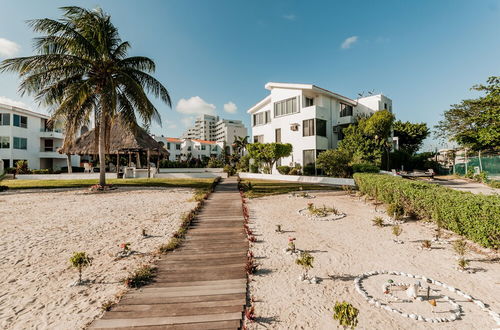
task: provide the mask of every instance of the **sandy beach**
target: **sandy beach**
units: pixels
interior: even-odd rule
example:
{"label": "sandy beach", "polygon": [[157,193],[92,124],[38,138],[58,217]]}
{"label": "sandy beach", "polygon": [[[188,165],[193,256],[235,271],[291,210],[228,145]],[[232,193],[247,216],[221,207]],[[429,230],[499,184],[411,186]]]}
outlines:
{"label": "sandy beach", "polygon": [[[0,234],[2,238],[0,242],[0,329],[81,329],[101,313],[101,307],[106,301],[113,300],[126,289],[120,280],[131,271],[154,258],[151,254],[160,244],[164,243],[179,226],[181,214],[190,210],[196,204],[190,200],[193,191],[189,189],[121,188],[112,192],[91,194],[82,189],[55,192],[51,191],[0,194]],[[76,270],[70,267],[69,259],[73,252],[86,251],[93,259],[92,265],[84,270],[83,278],[92,282],[88,285],[70,286],[78,277]],[[124,258],[116,258],[121,243],[129,243],[133,254]],[[141,234],[143,228],[150,237],[144,239]]]}
{"label": "sandy beach", "polygon": [[[371,219],[379,215],[389,219],[385,214],[376,211],[374,206],[342,192],[317,192],[315,199],[289,198],[285,195],[266,197],[248,200],[251,213],[251,227],[258,240],[251,248],[259,265],[257,273],[251,276],[250,295],[254,300],[256,322],[249,325],[250,329],[342,329],[334,319],[332,310],[336,301],[347,301],[360,310],[358,329],[491,329],[497,328],[495,321],[475,304],[438,286],[430,285],[436,292],[437,306],[433,308],[428,301],[388,302],[393,307],[411,313],[417,313],[429,318],[444,317],[452,308],[441,296],[447,295],[462,307],[462,317],[457,321],[438,324],[416,321],[370,305],[355,289],[354,278],[361,273],[386,270],[404,272],[429,277],[459,289],[490,306],[493,311],[500,312],[500,270],[499,255],[487,250],[480,253],[469,252],[466,256],[474,273],[463,273],[456,270],[457,259],[450,243],[434,244],[431,250],[419,250],[422,240],[431,240],[434,236],[433,225],[417,221],[408,221],[401,225],[403,232],[399,238],[404,244],[394,243],[390,225],[380,228],[372,225]],[[310,276],[316,276],[322,281],[317,284],[310,284],[299,281],[302,270],[295,262],[295,257],[284,253],[289,237],[294,237],[298,249],[308,250],[314,257],[314,268],[310,270]],[[347,214],[345,218],[333,221],[320,221],[310,219],[297,213],[299,209],[306,207],[310,201],[317,206],[333,206]],[[384,301],[388,299],[383,293],[382,286],[389,278],[396,282],[412,284],[417,280],[403,276],[381,275],[367,278],[363,284],[369,295]],[[452,241],[458,237],[448,233],[443,241]],[[276,224],[281,224],[283,233],[275,233]],[[404,292],[400,292],[397,297],[404,298]]]}

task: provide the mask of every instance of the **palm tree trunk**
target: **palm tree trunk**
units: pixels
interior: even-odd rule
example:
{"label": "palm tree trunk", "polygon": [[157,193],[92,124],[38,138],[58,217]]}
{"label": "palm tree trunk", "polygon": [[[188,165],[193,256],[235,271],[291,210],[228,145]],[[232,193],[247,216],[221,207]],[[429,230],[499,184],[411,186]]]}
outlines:
{"label": "palm tree trunk", "polygon": [[99,174],[100,172],[99,179],[99,185],[104,186],[105,184],[105,118],[104,114],[101,114],[101,116],[99,124]]}
{"label": "palm tree trunk", "polygon": [[72,172],[72,167],[71,158],[71,154],[66,154],[67,158],[67,162],[68,172],[66,173],[71,174]]}

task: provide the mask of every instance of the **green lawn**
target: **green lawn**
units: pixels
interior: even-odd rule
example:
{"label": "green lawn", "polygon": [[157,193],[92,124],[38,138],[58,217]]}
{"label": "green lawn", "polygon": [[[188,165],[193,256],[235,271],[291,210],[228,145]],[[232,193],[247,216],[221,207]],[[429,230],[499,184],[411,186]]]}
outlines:
{"label": "green lawn", "polygon": [[[166,178],[155,178],[145,179],[110,179],[106,180],[106,184],[112,184],[116,186],[134,186],[157,187],[183,187],[199,189],[207,189],[214,180],[211,178],[182,179]],[[6,186],[10,189],[36,189],[59,188],[69,188],[88,187],[98,183],[98,179],[82,179],[78,180],[6,180],[0,181],[0,185]]]}
{"label": "green lawn", "polygon": [[241,182],[247,185],[250,181],[252,185],[252,190],[245,193],[247,197],[252,198],[256,198],[265,196],[281,194],[285,194],[294,191],[299,191],[302,186],[302,190],[341,190],[341,187],[312,184],[292,182],[279,181],[275,181],[252,179],[245,179]]}

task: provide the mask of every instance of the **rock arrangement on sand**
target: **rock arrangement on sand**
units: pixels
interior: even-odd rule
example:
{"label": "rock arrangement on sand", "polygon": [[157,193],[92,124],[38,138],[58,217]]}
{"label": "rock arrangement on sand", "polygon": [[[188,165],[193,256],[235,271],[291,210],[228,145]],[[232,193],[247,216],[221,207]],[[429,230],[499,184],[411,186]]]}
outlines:
{"label": "rock arrangement on sand", "polygon": [[305,216],[310,219],[315,220],[327,221],[338,220],[346,217],[346,214],[339,211],[335,207],[329,208],[325,206],[319,208],[315,207],[313,203],[308,203],[308,207],[297,210],[297,213],[302,216]]}
{"label": "rock arrangement on sand", "polygon": [[[462,297],[478,306],[480,309],[486,313],[500,326],[500,315],[492,310],[483,302],[471,296],[456,288],[436,280],[420,275],[415,275],[408,273],[393,271],[372,271],[361,274],[354,279],[355,290],[371,305],[399,315],[403,317],[419,321],[431,323],[453,322],[461,318],[462,308],[455,300],[445,295],[442,297],[453,309],[449,310],[450,315],[446,317],[440,317],[430,318],[414,313],[408,313],[392,307],[384,302],[369,295],[367,291],[363,286],[363,280],[371,276],[380,275],[385,275],[404,276],[422,281],[422,282],[439,286]],[[383,285],[382,289],[385,295],[395,301],[402,302],[422,301],[425,299],[421,296],[418,296],[418,288],[422,288],[420,282],[413,285],[406,283],[394,283],[388,282]],[[390,293],[390,287],[402,287],[406,289],[407,296],[413,299],[402,299],[395,296]],[[429,292],[436,294],[440,294],[429,288]],[[431,305],[435,306],[435,300],[430,300]]]}

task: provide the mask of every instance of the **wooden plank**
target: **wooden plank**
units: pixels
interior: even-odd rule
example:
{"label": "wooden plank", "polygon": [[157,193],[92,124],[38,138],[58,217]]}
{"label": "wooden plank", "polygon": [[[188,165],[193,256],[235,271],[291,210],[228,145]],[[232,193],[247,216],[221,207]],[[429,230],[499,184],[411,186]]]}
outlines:
{"label": "wooden plank", "polygon": [[[105,329],[109,330],[121,330],[125,329],[136,330],[190,330],[208,329],[210,330],[229,329],[239,329],[241,324],[241,320],[230,320],[228,321],[205,322],[199,323],[189,323],[169,325],[146,326],[142,327],[143,326],[135,327],[137,326],[115,328],[115,327]],[[104,329],[102,328],[96,328],[92,327],[91,329]]]}
{"label": "wooden plank", "polygon": [[119,327],[127,327],[165,325],[188,323],[211,322],[218,321],[241,320],[242,315],[239,311],[234,313],[227,313],[215,314],[199,315],[164,317],[137,318],[133,319],[101,319],[96,321],[94,325],[95,328],[103,328],[103,329]]}
{"label": "wooden plank", "polygon": [[242,305],[221,306],[205,307],[198,307],[194,308],[192,307],[182,308],[175,305],[176,304],[172,304],[166,308],[164,305],[154,305],[157,306],[162,306],[162,308],[155,308],[147,310],[133,311],[110,311],[103,316],[103,319],[119,319],[146,318],[180,316],[188,316],[200,314],[216,314],[242,312]]}
{"label": "wooden plank", "polygon": [[132,312],[146,311],[167,309],[176,308],[201,308],[206,307],[229,306],[240,306],[246,304],[241,298],[236,300],[209,301],[197,302],[171,303],[163,304],[149,304],[131,305],[119,304],[113,307],[113,311],[118,312]]}
{"label": "wooden plank", "polygon": [[153,283],[149,286],[152,287],[171,287],[192,286],[203,286],[209,284],[217,285],[224,284],[237,284],[246,285],[248,280],[244,279],[233,279],[231,280],[224,280],[202,281],[188,281],[168,283],[162,283],[161,285],[158,283]]}
{"label": "wooden plank", "polygon": [[127,294],[120,300],[119,305],[122,304],[132,305],[139,304],[161,304],[184,303],[211,302],[239,300],[245,304],[246,300],[246,293],[237,293],[239,294],[209,295],[198,296],[182,297],[138,297],[130,298]]}

